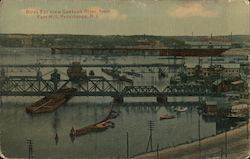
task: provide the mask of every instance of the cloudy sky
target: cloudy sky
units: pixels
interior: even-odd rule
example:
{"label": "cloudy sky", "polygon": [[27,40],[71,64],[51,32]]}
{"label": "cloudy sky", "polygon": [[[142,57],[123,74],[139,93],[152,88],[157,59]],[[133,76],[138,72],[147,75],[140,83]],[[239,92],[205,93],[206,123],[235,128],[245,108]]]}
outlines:
{"label": "cloudy sky", "polygon": [[59,34],[63,33],[70,34],[80,34],[123,35],[143,34],[158,35],[191,35],[193,31],[193,35],[209,35],[211,32],[214,35],[227,35],[231,33],[236,34],[249,34],[249,21],[250,21],[248,0],[1,0],[0,5],[0,33],[20,33]]}

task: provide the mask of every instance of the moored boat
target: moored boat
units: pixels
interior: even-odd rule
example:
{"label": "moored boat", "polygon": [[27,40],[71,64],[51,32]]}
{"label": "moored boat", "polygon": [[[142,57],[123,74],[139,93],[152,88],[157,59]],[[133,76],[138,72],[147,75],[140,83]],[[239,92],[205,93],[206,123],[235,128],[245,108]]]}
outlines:
{"label": "moored boat", "polygon": [[119,76],[118,80],[123,81],[130,83],[133,83],[133,80],[128,78],[124,75],[120,76]]}
{"label": "moored boat", "polygon": [[102,121],[95,124],[89,125],[83,128],[79,129],[74,129],[73,126],[70,132],[70,136],[73,138],[78,136],[85,135],[89,133],[98,132],[103,131],[109,128],[113,128],[114,127],[114,123],[108,120],[106,121]]}
{"label": "moored boat", "polygon": [[162,49],[160,52],[160,56],[219,56],[226,51],[230,49],[228,48],[170,48],[166,49]]}
{"label": "moored boat", "polygon": [[101,71],[114,78],[119,78],[120,76],[120,75],[119,71],[107,69],[103,69],[102,67]]}
{"label": "moored boat", "polygon": [[170,115],[166,114],[167,115],[162,115],[160,116],[160,120],[169,119],[174,119],[176,117],[174,115]]}
{"label": "moored boat", "polygon": [[34,113],[39,113],[52,112],[67,102],[73,95],[76,90],[75,88],[64,88],[59,90],[53,94],[49,96],[47,96],[41,99],[31,105],[32,106],[26,107],[26,112],[29,113],[33,114]]}
{"label": "moored boat", "polygon": [[133,80],[128,78],[124,75],[120,75],[120,72],[116,70],[105,69],[101,69],[102,71],[103,72],[112,77],[115,79],[118,79],[120,81],[124,81],[129,83],[133,83]]}
{"label": "moored boat", "polygon": [[175,108],[175,111],[180,112],[186,112],[187,111],[187,107],[179,106]]}
{"label": "moored boat", "polygon": [[114,119],[115,118],[119,115],[119,113],[113,110],[113,106],[112,104],[109,112],[107,116],[102,120],[94,124],[89,125],[85,127],[78,129],[74,129],[73,126],[70,132],[70,136],[72,140],[73,139],[76,137],[90,133],[103,131],[109,128],[114,128],[115,124],[111,121],[110,120],[110,119]]}

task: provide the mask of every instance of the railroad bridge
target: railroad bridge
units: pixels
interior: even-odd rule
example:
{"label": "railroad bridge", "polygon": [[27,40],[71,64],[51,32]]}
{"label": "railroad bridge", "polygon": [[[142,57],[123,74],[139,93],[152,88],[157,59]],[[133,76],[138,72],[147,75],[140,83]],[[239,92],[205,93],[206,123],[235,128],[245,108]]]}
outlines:
{"label": "railroad bridge", "polygon": [[[58,73],[57,69],[51,72],[49,79],[45,79],[39,70],[44,67],[44,68],[51,67],[70,67],[70,65],[0,65],[2,67],[0,75],[0,96],[47,96],[52,94],[61,88],[66,88],[64,87],[73,88],[77,88],[77,90],[74,94],[74,96],[108,96],[113,97],[115,101],[119,102],[123,102],[123,97],[156,97],[158,102],[165,102],[169,96],[208,96],[219,95],[214,93],[209,89],[202,85],[192,84],[187,84],[169,85],[161,90],[153,86],[132,85],[134,83],[130,83],[116,79],[109,80],[101,76],[96,76],[94,75],[81,77],[76,80],[68,78],[61,78],[61,74]],[[37,71],[36,76],[12,76],[6,75],[5,70],[12,67],[15,68],[32,68]],[[156,67],[162,66],[167,67],[170,65],[163,65],[159,64],[151,65],[144,64],[136,65],[98,65],[80,65],[80,67],[146,67]]]}
{"label": "railroad bridge", "polygon": [[75,82],[68,79],[61,80],[63,79],[46,79],[34,77],[0,77],[0,96],[46,96],[51,94],[61,88],[68,87],[73,87],[79,89],[73,96],[108,96],[112,97],[119,102],[123,102],[123,97],[156,97],[158,102],[165,102],[168,96],[204,96],[219,95],[212,92],[208,89],[203,86],[199,85],[189,85],[185,84],[181,85],[171,85],[167,86],[162,90],[160,90],[154,86],[135,86],[122,81],[116,80],[108,80],[101,76],[89,76],[84,79]]}

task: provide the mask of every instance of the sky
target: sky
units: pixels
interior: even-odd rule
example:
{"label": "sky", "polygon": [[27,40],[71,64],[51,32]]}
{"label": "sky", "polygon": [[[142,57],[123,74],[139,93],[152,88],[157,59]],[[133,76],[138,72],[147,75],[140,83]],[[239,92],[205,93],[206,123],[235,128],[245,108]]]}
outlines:
{"label": "sky", "polygon": [[1,0],[0,5],[0,33],[14,33],[37,34],[77,34],[100,35],[140,35],[144,34],[149,35],[176,36],[181,35],[210,35],[211,33],[214,35],[245,34],[249,35],[250,14],[248,0]]}

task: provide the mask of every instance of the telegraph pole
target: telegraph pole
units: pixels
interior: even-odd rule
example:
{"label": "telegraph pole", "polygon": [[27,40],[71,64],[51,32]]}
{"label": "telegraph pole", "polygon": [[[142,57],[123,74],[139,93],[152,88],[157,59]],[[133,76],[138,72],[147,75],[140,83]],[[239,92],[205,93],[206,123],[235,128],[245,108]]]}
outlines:
{"label": "telegraph pole", "polygon": [[153,150],[153,146],[152,139],[153,141],[152,136],[152,132],[154,128],[155,124],[154,121],[150,120],[149,122],[148,120],[148,123],[150,134],[147,146],[146,151],[147,153],[148,151],[149,146],[150,144],[151,151],[150,152],[154,151]]}
{"label": "telegraph pole", "polygon": [[225,158],[227,158],[227,156],[228,150],[227,152],[228,148],[227,150],[228,145],[227,140],[227,130],[226,125],[227,127],[227,122],[225,118],[223,118],[222,120],[221,118],[223,125],[226,127],[224,127],[225,141],[224,150]]}
{"label": "telegraph pole", "polygon": [[[249,115],[250,111],[249,113],[250,108],[248,104],[247,120],[247,139],[249,139]],[[248,16],[249,23],[249,27],[248,25],[249,29],[249,36],[250,34],[250,0],[248,0],[249,4],[248,2],[249,12],[249,18]]]}
{"label": "telegraph pole", "polygon": [[[0,81],[0,105],[4,104],[3,103],[2,97],[3,87],[3,83],[4,85],[3,81]],[[0,75],[0,77],[4,79],[5,77],[5,72],[4,68],[1,68]]]}
{"label": "telegraph pole", "polygon": [[198,119],[198,130],[199,144],[199,158],[201,159],[201,138],[200,125],[200,118],[201,112],[201,108],[199,108],[198,111],[198,116],[199,114]]}
{"label": "telegraph pole", "polygon": [[28,148],[28,159],[33,159],[33,153],[32,140],[28,139],[29,140],[26,140]]}
{"label": "telegraph pole", "polygon": [[249,139],[249,112],[250,114],[249,109],[250,111],[249,105],[248,107],[247,111],[248,109],[247,116],[247,120],[246,118],[247,122],[247,139]]}
{"label": "telegraph pole", "polygon": [[157,144],[157,159],[160,159],[159,154],[159,144]]}
{"label": "telegraph pole", "polygon": [[127,147],[127,158],[129,158],[129,139],[128,132],[126,133],[127,141],[126,140]]}
{"label": "telegraph pole", "polygon": [[227,158],[227,130],[225,130],[225,158]]}

